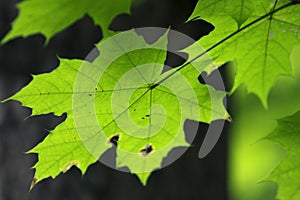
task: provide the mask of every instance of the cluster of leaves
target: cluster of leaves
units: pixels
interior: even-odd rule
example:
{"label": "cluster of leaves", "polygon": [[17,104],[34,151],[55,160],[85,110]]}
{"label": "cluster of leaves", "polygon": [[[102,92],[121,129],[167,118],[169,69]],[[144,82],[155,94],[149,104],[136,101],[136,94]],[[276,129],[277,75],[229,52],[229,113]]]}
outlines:
{"label": "cluster of leaves", "polygon": [[[86,89],[82,91],[94,96],[96,101],[98,119],[107,130],[99,140],[94,138],[98,131],[91,128],[87,129],[86,133],[96,132],[88,137],[87,141],[94,142],[97,147],[94,153],[100,156],[111,146],[106,144],[108,138],[118,136],[118,149],[138,153],[144,148],[148,148],[150,138],[154,149],[150,156],[131,156],[118,150],[117,167],[128,166],[131,172],[137,174],[141,181],[145,184],[151,172],[155,169],[160,167],[162,160],[172,148],[179,146],[187,146],[183,131],[183,123],[178,115],[178,108],[179,104],[175,96],[163,86],[151,87],[163,79],[160,74],[166,56],[166,52],[150,50],[157,45],[167,46],[166,36],[152,45],[147,44],[136,36],[138,40],[150,49],[130,53],[111,64],[105,76],[101,78],[97,90],[90,91]],[[200,18],[212,24],[215,28],[210,34],[197,41],[215,61],[217,65],[230,61],[235,61],[237,68],[232,94],[241,85],[246,87],[249,93],[254,93],[259,97],[266,108],[268,104],[268,94],[279,75],[292,75],[292,69],[290,59],[290,54],[294,46],[299,43],[300,21],[300,2],[288,0],[264,0],[260,1],[224,0],[199,0],[191,17],[190,21]],[[72,106],[73,87],[78,70],[85,61],[60,59],[60,66],[51,73],[35,76],[33,81],[19,93],[9,99],[18,100],[25,106],[32,108],[32,115],[39,115],[53,112],[57,116],[67,113],[67,120],[53,130],[45,140],[30,152],[38,153],[39,160],[35,167],[36,171],[35,183],[47,177],[55,177],[75,165],[84,173],[89,165],[97,160],[84,146],[78,135],[73,119],[75,110]],[[115,16],[122,13],[128,13],[132,2],[128,0],[109,1],[105,0],[28,0],[18,4],[20,13],[13,25],[12,31],[1,41],[5,42],[19,36],[26,36],[38,33],[44,34],[48,41],[51,37],[87,14],[93,18],[94,23],[101,26],[105,38],[116,34],[108,29],[109,25]],[[137,124],[144,125],[150,122],[139,121],[141,116],[147,116],[151,110],[151,104],[162,104],[171,114],[174,119],[170,119],[164,129],[155,136],[149,136],[144,139],[138,139],[126,134],[114,123],[115,119],[109,103],[112,96],[110,91],[114,89],[115,81],[120,79],[127,72],[137,66],[153,62],[161,64],[151,71],[145,69],[136,76],[144,81],[144,85],[149,87],[141,88],[130,100],[131,104],[139,111],[131,116]],[[300,162],[297,156],[299,139],[299,113],[295,116],[279,121],[279,126],[270,138],[284,145],[289,151],[288,158],[271,174],[272,180],[279,182],[279,197],[290,199],[299,199],[299,169]],[[215,99],[211,99],[208,90],[209,86],[199,84],[197,80],[199,71],[191,71],[191,63],[199,69],[205,71],[198,59],[203,56],[205,52],[195,52],[193,45],[183,51],[189,53],[191,60],[179,68],[177,72],[184,76],[198,93],[197,98],[197,106],[200,112],[200,119],[191,113],[186,113],[185,118],[209,123],[213,120],[220,119],[227,119],[228,115],[222,104],[224,93],[213,90]],[[159,123],[159,117],[153,117],[155,113],[151,113],[150,123]],[[137,85],[133,84],[121,86],[120,90],[131,88],[137,89]],[[218,110],[212,110],[212,101],[218,102]],[[177,84],[174,78],[170,76],[170,83]],[[131,45],[129,40],[119,47]],[[166,146],[161,154],[154,153]],[[140,59],[140,54],[147,55],[145,59]],[[49,13],[55,13],[55,17],[49,18]],[[102,52],[101,42],[96,46]],[[122,62],[122,70],[116,66]],[[101,62],[101,55],[95,62]],[[293,178],[288,174],[293,172]],[[180,133],[176,134],[179,126]],[[89,74],[91,81],[94,78]],[[154,111],[159,116],[159,111]],[[171,106],[168,102],[174,102]],[[291,180],[294,184],[291,188]],[[190,107],[196,106],[191,103]],[[165,137],[167,132],[169,138]]]}

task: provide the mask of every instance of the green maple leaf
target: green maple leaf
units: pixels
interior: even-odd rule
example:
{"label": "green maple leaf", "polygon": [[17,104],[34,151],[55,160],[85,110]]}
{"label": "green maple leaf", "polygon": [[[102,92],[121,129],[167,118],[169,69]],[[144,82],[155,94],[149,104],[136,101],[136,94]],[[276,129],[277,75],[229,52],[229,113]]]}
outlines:
{"label": "green maple leaf", "polygon": [[286,156],[283,160],[275,169],[271,174],[268,179],[276,182],[279,184],[278,197],[284,200],[298,200],[300,197],[300,190],[299,186],[300,174],[300,156],[299,158],[300,152],[299,144],[300,138],[300,112],[294,113],[294,115],[278,120],[278,127],[266,138],[281,144],[285,148],[287,152]]}
{"label": "green maple leaf", "polygon": [[36,76],[30,84],[15,95],[9,100],[19,100],[23,106],[32,108],[32,115],[38,115],[53,113],[58,116],[67,113],[67,119],[48,135],[44,141],[29,152],[38,154],[39,160],[35,166],[36,172],[33,185],[48,177],[54,178],[62,172],[65,172],[73,166],[77,166],[83,173],[87,170],[87,167],[98,160],[100,156],[112,146],[111,138],[117,138],[117,153],[116,168],[128,167],[132,173],[137,174],[143,184],[145,184],[151,172],[161,166],[163,158],[175,147],[186,147],[190,145],[186,142],[183,126],[186,119],[195,120],[207,123],[217,119],[228,119],[229,115],[223,105],[224,92],[214,90],[212,87],[198,83],[198,76],[210,62],[203,60],[201,65],[194,66],[190,64],[179,70],[178,68],[161,75],[166,57],[167,37],[163,37],[153,45],[146,44],[144,40],[132,30],[113,37],[102,42],[97,46],[101,55],[92,63],[79,60],[60,59],[60,66],[53,72]]}
{"label": "green maple leaf", "polygon": [[108,30],[109,25],[115,16],[122,13],[128,13],[130,8],[131,0],[119,0],[117,1],[105,0],[34,0],[27,0],[18,4],[19,11],[19,15],[15,21],[14,21],[12,30],[6,35],[2,42],[5,42],[19,36],[25,37],[34,34],[41,33],[45,35],[47,41],[54,35],[72,24],[81,18],[86,14],[90,15],[93,19],[96,25],[100,25],[102,29],[104,37],[112,35],[112,32]]}
{"label": "green maple leaf", "polygon": [[[215,30],[209,35],[199,41],[199,42],[209,53],[212,57],[216,58],[216,62],[220,62],[235,61],[237,65],[237,71],[233,91],[237,89],[240,85],[244,85],[247,89],[249,93],[253,93],[259,96],[264,106],[267,107],[267,100],[268,94],[274,83],[279,75],[291,75],[292,71],[290,59],[290,54],[294,46],[299,43],[300,21],[300,5],[299,1],[291,1],[287,0],[281,1],[274,0],[252,1],[242,1],[238,0],[230,1],[225,0],[217,1],[218,0],[210,1],[200,0],[191,18],[200,17],[211,23],[215,26]],[[197,52],[189,52],[194,56]]]}

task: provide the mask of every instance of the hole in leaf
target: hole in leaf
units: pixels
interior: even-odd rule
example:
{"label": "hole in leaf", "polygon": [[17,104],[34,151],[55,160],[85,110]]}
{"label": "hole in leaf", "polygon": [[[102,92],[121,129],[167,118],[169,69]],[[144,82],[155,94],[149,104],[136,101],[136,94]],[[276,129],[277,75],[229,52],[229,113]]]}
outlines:
{"label": "hole in leaf", "polygon": [[140,151],[141,152],[143,156],[148,156],[153,150],[153,149],[152,145],[147,144],[145,148]]}
{"label": "hole in leaf", "polygon": [[118,145],[118,143],[120,136],[119,135],[115,135],[111,137],[109,141],[110,143],[116,146]]}

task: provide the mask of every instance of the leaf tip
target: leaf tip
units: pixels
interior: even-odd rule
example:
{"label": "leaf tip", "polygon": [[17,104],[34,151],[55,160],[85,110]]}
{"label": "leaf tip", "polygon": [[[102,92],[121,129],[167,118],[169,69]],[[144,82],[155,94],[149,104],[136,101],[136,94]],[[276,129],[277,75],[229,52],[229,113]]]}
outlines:
{"label": "leaf tip", "polygon": [[231,123],[233,122],[233,120],[230,114],[226,112],[225,116],[224,117],[225,120]]}
{"label": "leaf tip", "polygon": [[143,186],[146,186],[149,178],[151,174],[151,172],[147,172],[143,173],[138,173],[136,174]]}
{"label": "leaf tip", "polygon": [[12,39],[13,38],[7,37],[10,35],[8,34],[1,39],[3,40],[0,40],[0,45],[2,46],[3,45]]}
{"label": "leaf tip", "polygon": [[34,178],[32,182],[30,187],[30,191],[32,191],[32,190],[39,181],[37,178]]}
{"label": "leaf tip", "polygon": [[9,97],[0,101],[0,103],[5,103],[9,101],[14,100],[13,97],[15,96],[10,96],[12,97]]}

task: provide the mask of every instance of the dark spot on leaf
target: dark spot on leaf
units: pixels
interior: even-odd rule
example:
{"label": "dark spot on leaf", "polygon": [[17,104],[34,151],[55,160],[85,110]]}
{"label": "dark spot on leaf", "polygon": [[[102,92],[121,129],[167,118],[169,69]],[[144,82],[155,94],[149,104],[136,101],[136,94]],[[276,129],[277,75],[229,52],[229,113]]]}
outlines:
{"label": "dark spot on leaf", "polygon": [[136,109],[132,110],[135,111],[136,111]]}
{"label": "dark spot on leaf", "polygon": [[98,91],[98,88],[95,88],[95,91]]}
{"label": "dark spot on leaf", "polygon": [[109,141],[110,143],[116,146],[118,145],[118,143],[120,136],[119,135],[115,135],[111,137]]}
{"label": "dark spot on leaf", "polygon": [[144,120],[145,118],[144,117],[140,118]]}
{"label": "dark spot on leaf", "polygon": [[88,96],[92,96],[92,94],[88,94]]}
{"label": "dark spot on leaf", "polygon": [[147,144],[145,148],[140,151],[141,152],[143,156],[147,156],[148,155],[153,151],[153,147],[151,145]]}
{"label": "dark spot on leaf", "polygon": [[151,116],[148,114],[144,116],[149,117]]}
{"label": "dark spot on leaf", "polygon": [[233,120],[231,116],[229,115],[225,117],[228,122],[232,122]]}

